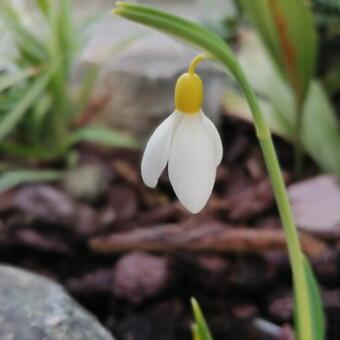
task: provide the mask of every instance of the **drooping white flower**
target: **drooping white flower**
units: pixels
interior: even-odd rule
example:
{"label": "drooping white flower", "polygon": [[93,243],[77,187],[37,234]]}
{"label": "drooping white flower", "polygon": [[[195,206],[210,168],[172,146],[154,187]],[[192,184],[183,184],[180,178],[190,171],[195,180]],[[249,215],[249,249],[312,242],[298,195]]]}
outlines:
{"label": "drooping white flower", "polygon": [[142,161],[141,170],[143,181],[148,186],[154,188],[157,184],[159,178],[167,164],[170,182],[179,200],[187,210],[193,213],[198,213],[206,204],[212,192],[216,175],[216,169],[222,159],[223,151],[222,143],[218,131],[214,125],[201,109],[203,98],[203,86],[199,77],[194,73],[186,73],[179,78],[176,87],[176,110],[164,121],[157,127],[147,144]]}

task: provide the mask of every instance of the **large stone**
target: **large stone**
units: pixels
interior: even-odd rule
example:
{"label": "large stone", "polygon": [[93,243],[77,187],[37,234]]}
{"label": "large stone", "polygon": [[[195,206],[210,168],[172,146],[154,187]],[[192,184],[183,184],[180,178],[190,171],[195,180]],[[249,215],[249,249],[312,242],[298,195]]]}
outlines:
{"label": "large stone", "polygon": [[[150,131],[165,117],[174,111],[174,89],[176,81],[180,74],[185,72],[191,60],[197,52],[163,35],[157,34],[151,34],[131,44],[118,58],[104,64],[97,90],[100,94],[107,93],[111,98],[105,109],[105,117],[113,126],[134,132],[138,136],[149,135]],[[218,122],[218,109],[224,89],[224,75],[211,66],[204,66],[199,69],[205,85],[205,103],[203,108],[207,114],[213,121]]]}
{"label": "large stone", "polygon": [[144,252],[139,252],[135,251],[127,254],[120,258],[115,267],[113,281],[113,291],[117,297],[128,299],[130,301],[137,304],[143,301],[147,298],[153,297],[162,292],[167,285],[170,278],[168,258],[155,256]]}
{"label": "large stone", "polygon": [[0,340],[7,340],[113,340],[113,337],[101,326],[97,320],[80,306],[71,298],[67,295],[61,286],[43,277],[22,270],[7,266],[0,266]]}
{"label": "large stone", "polygon": [[74,198],[80,200],[91,203],[95,203],[99,199],[108,191],[109,187],[109,183],[110,177],[103,167],[99,164],[89,164],[91,163],[78,166],[67,171],[64,177],[64,181],[63,181],[65,190]]}
{"label": "large stone", "polygon": [[322,175],[293,184],[288,189],[290,198],[292,203],[292,207],[296,223],[299,228],[324,235],[340,234],[340,186],[338,181],[334,176]]}
{"label": "large stone", "polygon": [[[121,18],[110,15],[105,16],[91,28],[88,44],[79,64],[80,74],[86,65],[93,63],[102,63],[102,68],[99,76],[95,93],[99,97],[110,97],[108,103],[103,110],[106,121],[115,127],[133,132],[138,136],[147,136],[163,118],[171,113],[174,109],[173,96],[175,83],[179,75],[185,72],[192,57],[199,52],[178,41]],[[199,0],[175,1],[154,1],[146,0],[141,2],[154,5],[165,10],[197,21],[204,20],[217,20],[233,12],[232,1],[213,1],[213,5],[208,6],[206,1]],[[206,63],[198,70],[204,81],[205,89],[205,103],[203,108],[209,117],[216,123],[218,122],[218,110],[224,90],[224,74],[210,63]],[[108,3],[104,0],[103,8],[112,7],[112,3]],[[131,41],[126,44],[121,42]],[[118,50],[115,46],[121,46]]]}
{"label": "large stone", "polygon": [[[88,29],[88,35],[84,52],[78,60],[74,73],[74,90],[78,91],[82,84],[84,72],[89,65],[100,64],[100,70],[96,88],[93,94],[97,97],[108,97],[109,99],[103,110],[105,121],[109,123],[116,128],[133,132],[138,136],[147,136],[164,117],[168,115],[174,110],[173,99],[174,85],[178,76],[185,71],[192,57],[198,52],[174,40],[111,14],[114,3],[110,0],[72,0],[76,22],[80,23],[83,19],[102,14]],[[216,0],[208,2],[204,0],[164,0],[160,1],[152,0],[140,0],[135,2],[152,5],[172,13],[197,21],[216,21],[234,13],[233,0]],[[205,83],[205,102],[204,109],[209,117],[216,123],[218,119],[218,110],[224,90],[224,74],[205,62],[204,66],[199,69]],[[15,0],[21,6],[25,5],[25,12],[29,20],[32,13],[27,6],[33,0]],[[35,18],[30,20],[33,29],[40,27]],[[0,67],[2,62],[0,57]]]}

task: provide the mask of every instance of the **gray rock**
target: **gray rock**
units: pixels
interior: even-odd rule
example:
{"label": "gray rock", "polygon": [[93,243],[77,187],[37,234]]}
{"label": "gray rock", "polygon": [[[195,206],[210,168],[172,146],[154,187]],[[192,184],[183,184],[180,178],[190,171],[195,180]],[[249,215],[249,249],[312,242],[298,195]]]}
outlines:
{"label": "gray rock", "polygon": [[64,178],[64,186],[66,190],[73,198],[81,200],[87,202],[92,203],[96,201],[101,197],[108,191],[109,187],[109,177],[104,168],[98,164],[85,164],[79,166],[72,169],[67,172]]}
{"label": "gray rock", "polygon": [[329,234],[340,233],[340,186],[338,181],[334,176],[322,175],[291,185],[288,189],[292,204],[292,207],[296,223],[299,228],[309,231],[322,234]]}
{"label": "gray rock", "polygon": [[62,287],[45,278],[39,276],[26,271],[7,266],[0,266],[0,340],[97,340],[113,340],[113,337],[101,326],[97,320],[80,306],[64,292]]}
{"label": "gray rock", "polygon": [[[78,22],[101,13],[101,17],[89,27],[85,51],[78,60],[74,72],[74,82],[72,92],[77,93],[82,85],[84,72],[90,65],[99,64],[101,70],[93,96],[111,98],[103,109],[104,121],[116,128],[132,132],[141,137],[147,137],[159,122],[173,111],[173,97],[175,81],[179,75],[185,71],[192,57],[199,52],[169,38],[111,14],[110,10],[115,6],[111,0],[72,0],[75,16],[75,21]],[[209,21],[218,20],[234,12],[233,0],[176,0],[140,0],[135,2],[152,5],[166,11],[198,21],[202,20]],[[218,119],[218,109],[224,89],[224,74],[213,67],[205,66],[199,69],[205,84],[205,104],[203,108],[208,116],[216,123]],[[133,42],[125,43],[136,36],[140,37]],[[30,0],[17,0],[26,5]],[[32,25],[37,26],[34,19]],[[148,32],[146,36],[139,36]]]}
{"label": "gray rock", "polygon": [[[110,123],[114,127],[133,132],[140,137],[147,137],[159,122],[174,110],[173,96],[175,83],[179,75],[185,72],[192,57],[199,52],[162,34],[120,18],[107,15],[91,28],[90,37],[85,51],[79,63],[78,75],[82,73],[85,67],[92,63],[103,63],[98,80],[95,95],[99,97],[107,97],[111,98],[103,110],[105,121]],[[218,0],[212,1],[210,5],[204,0],[195,0],[179,1],[167,0],[160,1],[144,0],[139,2],[153,5],[162,9],[197,21],[202,20],[216,20],[233,11],[232,1]],[[218,122],[218,110],[224,90],[224,74],[209,63],[205,63],[198,70],[204,81],[205,89],[205,103],[203,108],[208,116],[216,123]],[[139,37],[133,41],[118,49],[112,48],[123,41],[131,41],[131,37]],[[107,8],[107,3],[103,0],[103,8]],[[112,7],[112,2],[108,5]],[[146,35],[141,37],[141,33]]]}
{"label": "gray rock", "polygon": [[[144,137],[150,133],[161,120],[174,111],[174,89],[176,81],[180,74],[186,71],[191,60],[197,52],[163,35],[157,33],[148,35],[132,44],[119,57],[104,65],[97,89],[100,97],[104,93],[111,97],[104,113],[108,122],[113,126],[133,132],[138,136]],[[203,108],[207,114],[213,121],[217,122],[218,109],[224,89],[224,76],[213,67],[205,65],[199,68],[199,73],[204,82],[205,90],[205,103]]]}
{"label": "gray rock", "polygon": [[127,254],[120,258],[115,267],[113,278],[113,291],[117,297],[128,299],[130,302],[138,304],[149,297],[153,297],[160,293],[167,285],[170,279],[169,266],[169,260],[165,257],[160,257],[141,252],[135,251]]}
{"label": "gray rock", "polygon": [[62,191],[56,188],[43,184],[31,184],[33,185],[28,185],[16,191],[11,200],[7,200],[7,204],[9,205],[9,209],[13,208],[34,220],[43,221],[46,223],[57,224],[65,224],[72,223],[74,212],[74,204],[70,197]]}

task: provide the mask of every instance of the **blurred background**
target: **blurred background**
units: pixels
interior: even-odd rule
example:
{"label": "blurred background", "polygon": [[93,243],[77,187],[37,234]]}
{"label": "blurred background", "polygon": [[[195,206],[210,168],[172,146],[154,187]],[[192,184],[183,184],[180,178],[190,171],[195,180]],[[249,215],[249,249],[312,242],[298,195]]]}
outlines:
{"label": "blurred background", "polygon": [[[290,270],[284,236],[260,150],[251,123],[248,107],[236,83],[215,64],[208,61],[197,67],[205,86],[204,111],[218,127],[224,144],[224,158],[218,169],[214,192],[205,209],[197,215],[191,215],[177,201],[165,171],[155,191],[145,187],[140,177],[140,162],[145,143],[158,124],[174,110],[173,95],[175,82],[199,51],[171,38],[112,15],[113,0],[1,0],[0,11],[0,339],[29,340],[44,339],[191,340],[191,322],[190,297],[195,296],[200,303],[215,339],[292,339],[293,305]],[[142,0],[136,1],[191,19],[214,31],[231,45],[258,96],[273,134],[292,204],[304,251],[310,259],[320,284],[327,318],[327,339],[340,339],[340,190],[338,182],[340,171],[340,135],[339,131],[340,97],[340,2],[336,0],[312,0],[301,11],[280,0]]]}

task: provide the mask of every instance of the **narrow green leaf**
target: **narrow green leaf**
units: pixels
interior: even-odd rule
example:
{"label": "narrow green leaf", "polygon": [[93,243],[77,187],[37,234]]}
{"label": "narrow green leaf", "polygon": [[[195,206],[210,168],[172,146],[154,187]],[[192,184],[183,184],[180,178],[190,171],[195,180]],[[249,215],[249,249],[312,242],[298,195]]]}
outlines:
{"label": "narrow green leaf", "polygon": [[44,147],[19,144],[9,143],[0,143],[0,152],[10,155],[27,159],[39,159],[49,161],[58,158],[60,154],[59,150],[56,150]]}
{"label": "narrow green leaf", "polygon": [[99,69],[99,65],[97,64],[89,64],[85,72],[84,76],[82,80],[82,85],[77,102],[78,105],[77,110],[77,116],[82,114],[85,109],[89,103],[91,98],[92,93],[98,73]]}
{"label": "narrow green leaf", "polygon": [[50,95],[46,92],[40,96],[39,100],[32,105],[32,110],[31,110],[29,119],[30,121],[30,129],[31,133],[30,140],[33,141],[33,144],[37,145],[41,144],[42,139],[46,141],[45,145],[48,144],[48,138],[43,138],[46,134],[46,127],[48,122],[49,114],[53,109],[52,106],[52,99]]}
{"label": "narrow green leaf", "polygon": [[97,143],[102,145],[111,147],[115,147],[136,148],[138,144],[133,138],[126,134],[120,133],[108,128],[102,127],[91,126],[87,127],[84,127],[77,130],[71,134],[67,143],[67,147],[68,147],[79,142],[88,142]]}
{"label": "narrow green leaf", "polygon": [[13,74],[9,74],[1,75],[0,78],[0,93],[9,88],[33,76],[37,75],[40,71],[41,69],[31,67],[33,68],[26,69]]}
{"label": "narrow green leaf", "polygon": [[34,62],[38,63],[45,62],[47,55],[45,47],[23,23],[20,17],[16,11],[12,8],[8,1],[7,1],[0,5],[0,18],[5,22],[6,27],[13,37],[18,45],[19,50],[23,51],[24,54]]}
{"label": "narrow green leaf", "polygon": [[160,31],[167,33],[184,40],[207,51],[214,51],[214,55],[219,56],[219,60],[223,63],[226,63],[231,72],[237,73],[237,69],[235,66],[235,62],[230,49],[219,36],[200,25],[173,15],[145,6],[124,2],[116,2],[118,8],[112,11],[116,14],[136,22],[155,28]]}
{"label": "narrow green leaf", "polygon": [[48,15],[49,11],[50,11],[51,1],[47,0],[35,0],[36,3],[38,7],[43,14]]}
{"label": "narrow green leaf", "polygon": [[0,175],[0,193],[10,189],[18,185],[26,183],[39,182],[54,181],[58,180],[62,178],[62,173],[57,171],[47,170],[17,170],[13,171],[8,171]]}
{"label": "narrow green leaf", "polygon": [[[295,142],[294,128],[297,114],[294,103],[294,96],[290,88],[280,75],[269,56],[267,51],[253,32],[244,31],[239,42],[238,55],[241,65],[255,91],[259,95],[262,108],[269,126],[272,131],[292,143]],[[316,162],[323,171],[334,174],[340,175],[340,137],[336,115],[324,90],[319,82],[314,79],[311,84],[305,100],[303,111],[303,125],[301,133],[301,139],[304,151]],[[238,91],[230,89],[226,95],[225,102],[225,111],[246,120],[251,121],[251,117],[248,105],[246,101]]]}
{"label": "narrow green leaf", "polygon": [[308,90],[309,85],[314,73],[316,58],[317,42],[312,13],[307,1],[303,0],[257,0],[253,1],[245,0],[240,0],[244,9],[251,18],[264,42],[282,73],[290,83],[298,99],[302,102]]}
{"label": "narrow green leaf", "polygon": [[64,63],[63,67],[64,67],[65,76],[66,80],[70,73],[72,56],[74,52],[76,43],[74,38],[75,30],[73,25],[70,2],[69,0],[59,0],[59,21],[58,23],[59,29],[60,45],[64,54]]}
{"label": "narrow green leaf", "polygon": [[41,126],[44,120],[50,111],[52,107],[52,100],[51,96],[47,93],[46,93],[38,99],[40,100],[36,102],[33,108],[32,116],[33,118],[33,125]]}
{"label": "narrow green leaf", "polygon": [[198,327],[196,323],[192,325],[192,334],[193,340],[202,340],[200,336]]}
{"label": "narrow green leaf", "polygon": [[[303,259],[307,280],[310,299],[313,305],[312,312],[312,318],[314,329],[314,336],[313,340],[325,340],[325,319],[322,301],[320,291],[315,277],[313,271],[307,258],[303,254]],[[299,327],[303,327],[305,325],[299,325]]]}
{"label": "narrow green leaf", "polygon": [[192,298],[191,297],[191,301],[192,307],[196,322],[195,327],[196,325],[196,334],[198,335],[198,339],[203,340],[213,340],[213,339],[206,321],[204,317],[200,307],[196,299]]}
{"label": "narrow green leaf", "polygon": [[253,93],[249,88],[248,83],[231,49],[219,36],[200,25],[173,15],[165,13],[149,7],[123,2],[117,2],[118,9],[113,10],[113,13],[119,15],[128,19],[148,26],[181,39],[203,50],[214,57],[218,61],[235,77],[242,88],[250,104],[255,109],[252,111],[254,119],[257,121],[256,127],[259,136],[265,131],[266,135],[268,130],[265,122],[259,109],[257,101]]}
{"label": "narrow green leaf", "polygon": [[0,142],[11,133],[13,129],[18,123],[25,114],[34,101],[38,98],[47,85],[51,76],[50,72],[37,79],[35,83],[27,92],[22,98],[16,105],[12,111],[7,114],[0,122]]}

